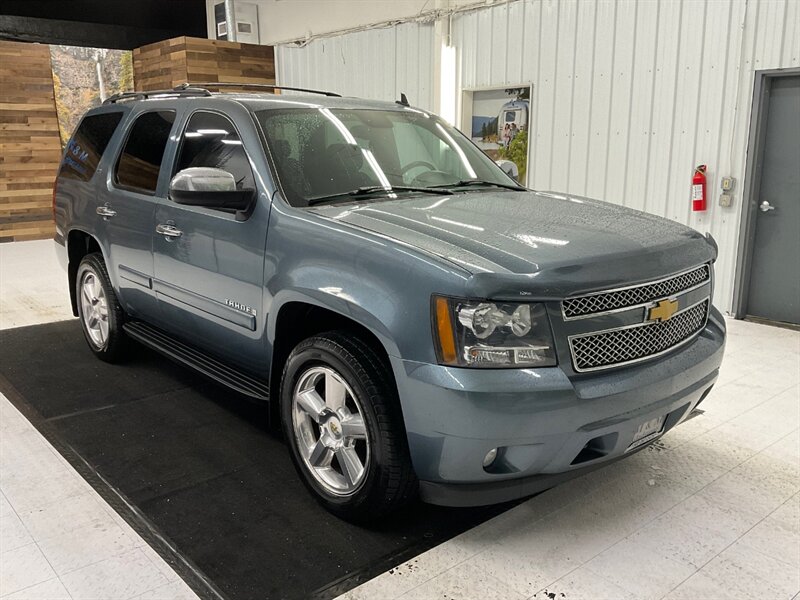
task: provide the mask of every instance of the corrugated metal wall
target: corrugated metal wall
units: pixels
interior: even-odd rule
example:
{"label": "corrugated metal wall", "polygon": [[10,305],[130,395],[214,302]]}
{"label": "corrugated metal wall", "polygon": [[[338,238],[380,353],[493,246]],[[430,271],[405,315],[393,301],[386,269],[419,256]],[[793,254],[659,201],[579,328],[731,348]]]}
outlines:
{"label": "corrugated metal wall", "polygon": [[415,105],[429,110],[433,109],[434,28],[432,24],[418,23],[407,23],[393,27],[370,30],[315,40],[303,47],[283,46],[276,47],[276,62],[277,80],[284,85],[318,88],[370,99],[395,101],[403,91]]}
{"label": "corrugated metal wall", "polygon": [[[453,17],[452,39],[460,54],[459,83],[462,89],[533,83],[532,113],[531,186],[600,198],[674,219],[715,236],[720,246],[715,303],[725,311],[731,308],[754,70],[800,66],[800,2],[796,0],[661,0],[635,1],[524,0]],[[705,213],[690,213],[690,180],[696,164],[709,164],[709,210]],[[727,174],[738,178],[732,208],[718,207],[719,179]]]}
{"label": "corrugated metal wall", "polygon": [[[800,0],[522,0],[452,16],[452,43],[458,51],[458,86],[465,89],[533,83],[531,186],[600,198],[675,219],[714,236],[720,245],[715,303],[724,311],[731,308],[752,93],[754,70],[800,66]],[[280,47],[276,51],[278,79],[282,84],[325,88],[373,99],[395,99],[404,91],[415,105],[435,111],[433,92],[434,33],[432,24],[408,24],[317,40],[302,48]],[[696,164],[709,164],[709,210],[705,213],[690,212],[690,180]],[[733,207],[718,207],[719,179],[727,174],[737,178]]]}

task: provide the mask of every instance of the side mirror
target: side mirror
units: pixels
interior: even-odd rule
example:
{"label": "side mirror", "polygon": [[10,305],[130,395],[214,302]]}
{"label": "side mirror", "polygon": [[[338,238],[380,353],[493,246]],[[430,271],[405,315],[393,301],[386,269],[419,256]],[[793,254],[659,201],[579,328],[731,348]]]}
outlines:
{"label": "side mirror", "polygon": [[512,161],[504,159],[496,160],[496,164],[510,177],[515,181],[519,183],[519,170],[516,164]]}
{"label": "side mirror", "polygon": [[250,207],[256,194],[254,189],[237,190],[234,175],[222,169],[206,167],[192,167],[180,171],[172,178],[169,188],[170,199],[179,204],[204,207],[232,212],[245,211]]}

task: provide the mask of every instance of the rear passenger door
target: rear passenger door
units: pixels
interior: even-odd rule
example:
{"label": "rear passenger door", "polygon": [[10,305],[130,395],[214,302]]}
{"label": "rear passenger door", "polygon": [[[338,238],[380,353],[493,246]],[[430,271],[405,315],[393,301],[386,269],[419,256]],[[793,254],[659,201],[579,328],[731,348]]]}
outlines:
{"label": "rear passenger door", "polygon": [[154,231],[154,216],[159,197],[166,195],[166,182],[160,177],[166,149],[176,118],[176,110],[143,110],[131,116],[125,138],[107,176],[106,185],[98,195],[97,218],[105,228],[101,238],[106,241],[106,257],[112,280],[117,284],[120,301],[130,315],[156,321],[158,316],[156,297],[152,288],[153,266],[152,247]]}
{"label": "rear passenger door", "polygon": [[256,175],[248,152],[259,152],[260,148],[245,148],[243,139],[257,140],[251,117],[244,109],[237,120],[245,130],[241,133],[228,116],[209,110],[200,109],[189,114],[179,140],[172,175],[189,167],[213,167],[225,170],[234,176],[238,189],[256,189],[257,195],[254,208],[245,216],[204,207],[180,205],[167,198],[156,208],[155,227],[169,231],[169,235],[156,233],[154,240],[155,289],[163,322],[175,336],[256,374],[262,374],[265,368],[263,331],[266,321],[263,309],[264,254],[269,213],[267,190]]}

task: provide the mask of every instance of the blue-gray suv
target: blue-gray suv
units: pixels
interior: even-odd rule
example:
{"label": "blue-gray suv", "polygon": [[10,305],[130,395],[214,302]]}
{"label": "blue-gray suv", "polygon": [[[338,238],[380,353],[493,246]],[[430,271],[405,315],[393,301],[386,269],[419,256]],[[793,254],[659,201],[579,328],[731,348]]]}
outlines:
{"label": "blue-gray suv", "polygon": [[328,510],[353,521],[381,517],[419,494],[424,501],[451,506],[481,505],[523,497],[639,450],[688,417],[713,387],[726,341],[723,316],[711,305],[715,241],[673,221],[584,197],[524,189],[463,135],[434,114],[407,105],[337,97],[333,94],[212,93],[202,86],[183,86],[174,90],[117,95],[85,115],[64,152],[54,194],[57,248],[67,271],[72,304],[92,351],[103,361],[121,361],[131,340],[145,344],[242,394],[269,402],[271,418],[280,422],[301,479]]}

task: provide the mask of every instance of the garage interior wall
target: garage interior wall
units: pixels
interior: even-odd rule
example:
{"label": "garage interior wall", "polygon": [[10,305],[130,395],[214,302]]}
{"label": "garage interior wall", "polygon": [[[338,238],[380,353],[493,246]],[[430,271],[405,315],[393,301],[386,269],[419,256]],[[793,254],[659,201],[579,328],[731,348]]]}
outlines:
{"label": "garage interior wall", "polygon": [[[465,89],[524,82],[533,82],[532,114],[531,181],[532,187],[595,197],[673,219],[713,235],[720,245],[715,301],[724,311],[731,309],[754,70],[800,66],[800,4],[794,0],[684,2],[619,0],[615,2],[542,1],[525,0],[453,18],[453,42],[460,51],[460,86]],[[704,213],[691,213],[690,184],[695,165],[708,164],[708,210]],[[737,179],[732,207],[718,206],[720,178],[729,175]],[[509,45],[505,40],[523,40],[522,45]]]}
{"label": "garage interior wall", "polygon": [[52,216],[53,184],[61,157],[61,149],[51,67],[49,46],[0,40],[0,242],[19,241],[51,237],[55,231]]}
{"label": "garage interior wall", "polygon": [[[235,5],[240,3],[257,6],[259,43],[272,45],[335,32],[370,26],[376,23],[397,20],[418,15],[423,12],[431,10],[446,2],[461,5],[476,1],[472,0],[325,0],[321,3],[292,0],[234,0]],[[216,37],[214,6],[224,0],[206,0],[206,14],[208,25],[208,36],[212,39]]]}
{"label": "garage interior wall", "polygon": [[[694,2],[616,0],[589,2],[574,0],[521,0],[451,16],[451,43],[456,49],[458,90],[533,83],[532,114],[531,187],[594,197],[671,218],[713,235],[720,245],[715,302],[725,312],[731,309],[754,74],[755,70],[800,66],[800,3],[795,0],[701,0]],[[391,100],[404,90],[414,105],[439,111],[433,104],[434,25],[410,23],[390,28],[315,40],[303,48],[277,47],[277,80],[284,84],[325,87],[351,95]],[[695,165],[708,164],[708,211],[691,213],[690,184]],[[732,207],[718,206],[720,177],[736,177]]]}
{"label": "garage interior wall", "polygon": [[413,22],[390,27],[369,30],[313,40],[305,46],[284,45],[276,47],[276,71],[280,85],[317,88],[364,98],[391,101],[399,99],[401,92],[406,94],[412,104],[428,110],[434,110],[434,24]]}
{"label": "garage interior wall", "polygon": [[267,84],[275,84],[274,48],[268,46],[181,36],[140,47],[133,50],[134,81],[136,90],[149,90],[170,89],[185,82],[217,82]]}

